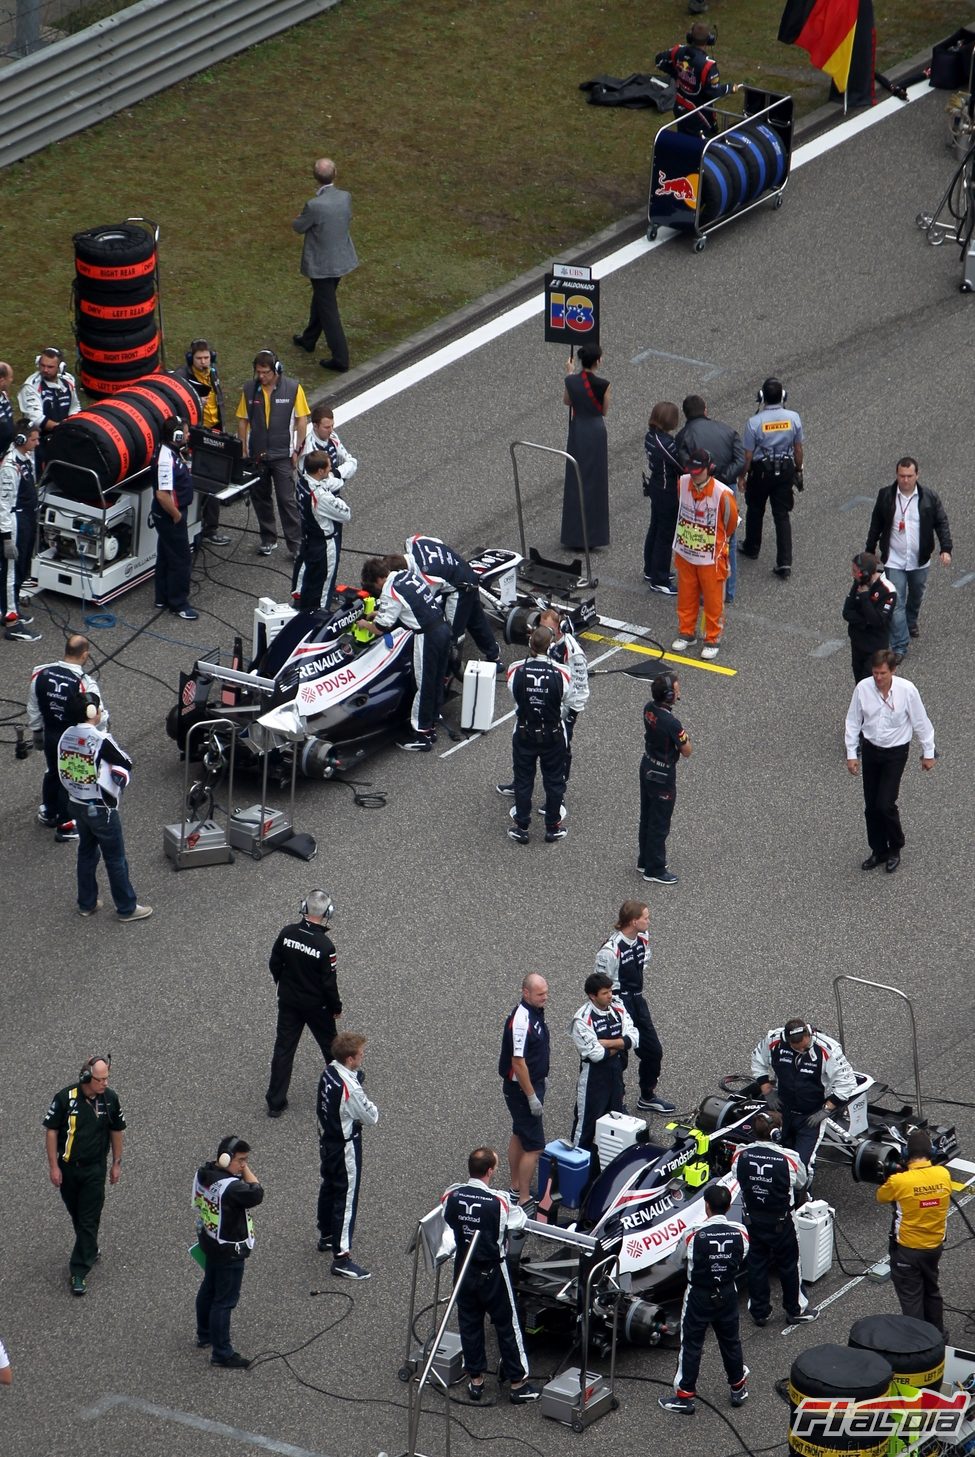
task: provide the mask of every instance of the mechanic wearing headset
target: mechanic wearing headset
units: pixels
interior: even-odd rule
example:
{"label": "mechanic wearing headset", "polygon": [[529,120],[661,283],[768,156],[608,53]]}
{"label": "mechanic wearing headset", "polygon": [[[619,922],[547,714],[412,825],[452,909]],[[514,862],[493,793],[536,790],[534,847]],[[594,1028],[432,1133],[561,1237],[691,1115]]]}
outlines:
{"label": "mechanic wearing headset", "polygon": [[351,519],[351,509],[333,487],[331,458],[326,451],[310,452],[302,458],[296,479],[295,495],[301,520],[302,542],[292,576],[292,595],[300,611],[313,612],[323,608],[327,611],[337,576],[342,525]]}
{"label": "mechanic wearing headset", "polygon": [[[330,491],[338,495],[356,474],[358,463],[344,445],[334,429],[334,410],[330,404],[322,402],[312,408],[311,422],[306,434],[299,463],[299,467],[306,456],[314,451],[327,453],[331,463]],[[335,521],[334,528],[337,552],[341,550],[343,522]]]}
{"label": "mechanic wearing headset", "polygon": [[190,469],[183,455],[188,442],[188,431],[184,421],[174,415],[166,418],[160,428],[161,440],[153,456],[154,500],[151,517],[157,532],[157,551],[155,569],[155,607],[168,609],[183,620],[196,621],[200,614],[188,604],[192,566],[187,517],[193,498],[193,484]]}
{"label": "mechanic wearing headset", "polygon": [[757,558],[760,552],[766,502],[770,502],[776,537],[776,564],[772,571],[783,580],[792,574],[792,540],[790,516],[795,500],[794,489],[802,490],[803,442],[802,422],[798,414],[785,408],[786,391],[779,380],[769,377],[763,383],[756,396],[760,410],[747,421],[744,432],[745,460],[739,483],[744,489],[746,508],[745,536],[740,550],[746,557]]}
{"label": "mechanic wearing headset", "polygon": [[495,1329],[505,1376],[511,1383],[509,1399],[512,1404],[526,1404],[539,1399],[539,1390],[528,1382],[528,1362],[507,1266],[506,1235],[524,1229],[527,1215],[518,1205],[511,1206],[507,1196],[489,1186],[499,1164],[496,1150],[484,1146],[473,1149],[468,1158],[468,1182],[449,1188],[441,1199],[445,1224],[452,1230],[455,1240],[455,1284],[461,1276],[472,1240],[478,1238],[457,1293],[458,1325],[468,1378],[468,1393],[472,1401],[479,1402],[484,1394],[484,1375],[487,1365],[484,1336],[484,1316],[489,1316]]}
{"label": "mechanic wearing headset", "polygon": [[282,531],[290,557],[296,557],[300,547],[300,523],[295,498],[293,473],[303,452],[309,418],[309,407],[302,387],[297,379],[284,375],[283,367],[272,350],[262,348],[253,359],[254,378],[243,388],[236,412],[238,433],[245,449],[258,470],[258,478],[249,489],[260,531],[258,554],[268,557],[278,546],[273,500],[276,496]]}
{"label": "mechanic wearing headset", "polygon": [[486,660],[495,664],[499,674],[503,671],[498,644],[481,604],[477,578],[469,563],[440,539],[416,534],[407,539],[405,549],[406,559],[441,599],[446,619],[451,629],[454,648],[459,650],[459,645],[468,629],[475,644]]}
{"label": "mechanic wearing headset", "polygon": [[234,1349],[230,1336],[230,1318],[239,1301],[245,1265],[255,1241],[251,1210],[263,1201],[265,1191],[249,1166],[250,1145],[242,1138],[227,1136],[218,1145],[216,1156],[198,1169],[194,1179],[191,1201],[196,1214],[198,1242],[205,1261],[204,1276],[196,1296],[196,1344],[202,1348],[212,1346],[211,1365],[232,1369],[247,1369],[250,1361]]}
{"label": "mechanic wearing headset", "polygon": [[770,1030],[754,1049],[751,1061],[751,1073],[769,1107],[782,1114],[782,1138],[785,1146],[796,1151],[806,1168],[811,1188],[816,1153],[823,1136],[825,1120],[854,1096],[857,1087],[855,1075],[839,1043],[813,1028],[801,1018],[792,1018],[783,1027]]}
{"label": "mechanic wearing headset", "polygon": [[[553,608],[546,608],[538,616],[538,626],[548,628],[553,636],[547,655],[552,661],[569,670],[569,684],[562,699],[561,714],[565,734],[564,779],[567,788],[572,762],[572,739],[576,721],[585,708],[590,696],[589,672],[586,656],[577,640],[569,630],[569,620],[562,618]],[[514,797],[515,787],[512,781],[496,786],[498,793],[507,797]]]}
{"label": "mechanic wearing headset", "polygon": [[[184,365],[172,372],[190,384],[201,398],[202,428],[215,432],[224,432],[224,395],[217,367],[217,353],[206,339],[193,339],[186,351]],[[205,492],[201,508],[202,540],[218,546],[230,545],[231,538],[220,530],[220,502],[212,492]]]}
{"label": "mechanic wearing headset", "polygon": [[303,1030],[307,1026],[315,1039],[327,1064],[336,1032],[336,1019],[343,1011],[336,978],[336,948],[328,933],[330,920],[336,908],[325,890],[315,889],[302,901],[299,922],[286,925],[276,938],[269,960],[269,969],[277,990],[277,1026],[266,1098],[268,1117],[278,1118],[287,1106],[294,1058]]}
{"label": "mechanic wearing headset", "polygon": [[737,1177],[741,1190],[744,1222],[750,1237],[747,1264],[749,1313],[756,1326],[766,1326],[772,1313],[769,1268],[776,1268],[781,1285],[784,1311],[790,1322],[810,1322],[818,1318],[819,1310],[809,1304],[800,1284],[798,1238],[791,1212],[805,1202],[807,1172],[797,1153],[772,1140],[781,1137],[781,1116],[774,1112],[757,1112],[751,1120],[752,1142],[736,1151],[730,1170]]}
{"label": "mechanic wearing headset", "polygon": [[118,919],[125,922],[141,921],[154,914],[150,906],[139,904],[129,876],[119,806],[123,792],[130,780],[132,760],[103,726],[106,719],[98,694],[83,691],[70,700],[65,713],[66,727],[58,743],[58,774],[70,800],[79,838],[77,873],[79,915],[86,918],[96,914],[102,904],[97,892],[96,869],[103,856]]}
{"label": "mechanic wearing headset", "polygon": [[843,605],[842,616],[847,623],[851,646],[852,666],[855,682],[870,677],[873,654],[889,648],[892,616],[897,602],[897,594],[891,582],[883,575],[881,559],[871,552],[862,552],[852,558],[853,581]]}
{"label": "mechanic wearing headset", "polygon": [[704,1189],[705,1222],[684,1236],[682,1253],[687,1265],[687,1288],[681,1315],[680,1350],[672,1395],[658,1397],[658,1405],[671,1414],[694,1415],[697,1379],[707,1330],[713,1327],[729,1384],[731,1405],[740,1408],[748,1398],[747,1380],[749,1372],[742,1355],[737,1291],[735,1281],[749,1249],[749,1236],[744,1226],[726,1217],[732,1201],[729,1189],[720,1183],[711,1183]]}
{"label": "mechanic wearing headset", "polygon": [[593,972],[585,979],[584,988],[587,999],[573,1017],[570,1033],[580,1057],[572,1137],[572,1145],[591,1151],[590,1184],[598,1176],[599,1160],[595,1145],[595,1126],[598,1118],[610,1112],[622,1112],[625,1098],[623,1077],[628,1051],[639,1047],[639,1033],[621,999],[613,995],[612,977],[602,972]]}
{"label": "mechanic wearing headset", "polygon": [[688,736],[671,709],[680,698],[680,685],[676,675],[666,672],[657,675],[651,683],[651,700],[644,705],[643,716],[645,743],[640,769],[640,810],[638,864],[645,880],[667,885],[675,885],[679,878],[666,865],[666,845],[676,800],[676,768],[678,757],[690,757],[692,750]]}
{"label": "mechanic wearing headset", "polygon": [[[707,54],[705,47],[716,44],[716,35],[707,22],[694,22],[686,35],[686,43],[658,53],[654,64],[675,81],[674,115],[677,120],[677,131],[706,140],[717,131],[717,119],[710,104],[742,89],[741,84],[720,84],[717,62]],[[692,115],[698,107],[709,108]]]}
{"label": "mechanic wearing headset", "polygon": [[54,345],[41,350],[35,360],[36,372],[27,378],[18,394],[18,403],[22,413],[41,434],[38,463],[43,463],[44,442],[63,420],[81,411],[74,377],[67,370],[62,351]]}
{"label": "mechanic wearing headset", "polygon": [[676,1106],[658,1094],[656,1090],[661,1068],[662,1048],[644,993],[644,967],[651,957],[648,938],[649,906],[629,899],[620,908],[615,930],[596,955],[594,970],[610,976],[613,990],[629,1014],[639,1034],[638,1056],[640,1089],[638,1109],[673,1115]]}
{"label": "mechanic wearing headset", "polygon": [[451,646],[451,633],[441,608],[427,584],[402,555],[393,554],[380,558],[370,558],[363,565],[361,577],[362,588],[378,599],[373,619],[360,618],[357,625],[378,637],[397,624],[414,632],[414,672],[417,689],[409,716],[415,737],[399,745],[407,751],[429,752],[436,743],[436,728],[443,700]]}
{"label": "mechanic wearing headset", "polygon": [[104,1200],[108,1150],[113,1154],[108,1178],[114,1187],[121,1178],[125,1123],[117,1093],[107,1086],[112,1058],[97,1056],[87,1059],[74,1086],[67,1087],[55,1094],[43,1122],[50,1181],[58,1191],[74,1225],[75,1241],[69,1263],[71,1289],[74,1296],[83,1297],[87,1290],[86,1277],[99,1257],[98,1234]]}

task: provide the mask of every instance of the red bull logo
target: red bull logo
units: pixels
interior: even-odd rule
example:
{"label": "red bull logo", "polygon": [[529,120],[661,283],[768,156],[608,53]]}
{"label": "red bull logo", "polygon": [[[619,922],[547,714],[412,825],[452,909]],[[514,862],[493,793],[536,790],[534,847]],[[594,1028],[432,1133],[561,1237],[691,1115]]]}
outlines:
{"label": "red bull logo", "polygon": [[682,202],[692,209],[696,207],[699,174],[690,174],[686,176],[668,179],[663,171],[658,171],[658,186],[653,194],[658,197],[671,197],[678,201]]}

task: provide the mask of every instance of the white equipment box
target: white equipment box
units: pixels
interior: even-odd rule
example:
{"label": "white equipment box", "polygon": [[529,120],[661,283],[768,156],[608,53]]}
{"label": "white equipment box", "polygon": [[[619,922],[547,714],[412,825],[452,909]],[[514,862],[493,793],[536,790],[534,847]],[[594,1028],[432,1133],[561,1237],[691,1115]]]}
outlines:
{"label": "white equipment box", "polygon": [[483,732],[489,730],[494,720],[495,694],[497,679],[496,663],[474,660],[467,663],[464,675],[461,714],[461,729]]}
{"label": "white equipment box", "polygon": [[810,1200],[793,1215],[798,1237],[800,1260],[800,1278],[805,1282],[814,1282],[830,1271],[832,1265],[834,1240],[833,1233],[834,1211],[824,1200]]}
{"label": "white equipment box", "polygon": [[641,1135],[645,1134],[647,1126],[644,1120],[627,1114],[611,1112],[596,1120],[596,1144],[602,1169],[606,1168],[611,1161],[623,1151],[633,1146]]}

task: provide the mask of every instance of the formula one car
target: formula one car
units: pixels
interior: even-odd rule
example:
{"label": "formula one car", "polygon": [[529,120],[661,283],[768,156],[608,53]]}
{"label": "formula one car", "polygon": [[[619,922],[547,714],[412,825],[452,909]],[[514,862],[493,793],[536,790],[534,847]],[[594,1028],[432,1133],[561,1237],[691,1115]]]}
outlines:
{"label": "formula one car", "polygon": [[[365,755],[390,742],[403,727],[415,692],[412,631],[398,627],[378,639],[356,625],[372,605],[365,591],[340,586],[334,610],[302,613],[262,598],[256,611],[252,657],[246,669],[239,638],[229,666],[198,660],[191,673],[181,675],[178,700],[167,717],[167,731],[185,753],[188,730],[205,720],[232,715],[237,728],[237,765],[259,767],[270,753],[276,778],[289,778],[294,754],[300,774],[310,778],[328,778],[357,764]],[[522,559],[516,552],[491,549],[480,553],[471,560],[484,610],[508,642],[525,642],[538,613],[550,601],[524,589],[518,572]],[[570,589],[553,603],[578,633],[595,620],[595,602],[591,596],[579,600]],[[203,733],[193,741],[202,745]]]}

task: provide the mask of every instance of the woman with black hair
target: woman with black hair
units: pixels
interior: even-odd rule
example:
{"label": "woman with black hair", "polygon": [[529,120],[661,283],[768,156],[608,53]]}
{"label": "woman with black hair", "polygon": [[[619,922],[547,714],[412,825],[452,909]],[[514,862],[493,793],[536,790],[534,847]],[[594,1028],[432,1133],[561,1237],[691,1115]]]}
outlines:
{"label": "woman with black hair", "polygon": [[[566,450],[578,463],[583,489],[583,502],[581,511],[576,471],[570,462],[566,463],[561,534],[562,545],[570,550],[582,550],[586,538],[590,549],[607,546],[609,541],[608,445],[604,418],[610,404],[610,383],[593,372],[602,357],[599,347],[586,345],[579,350],[579,373],[569,373],[565,379],[563,401],[571,410]],[[568,367],[571,372],[573,363],[570,357]]]}

